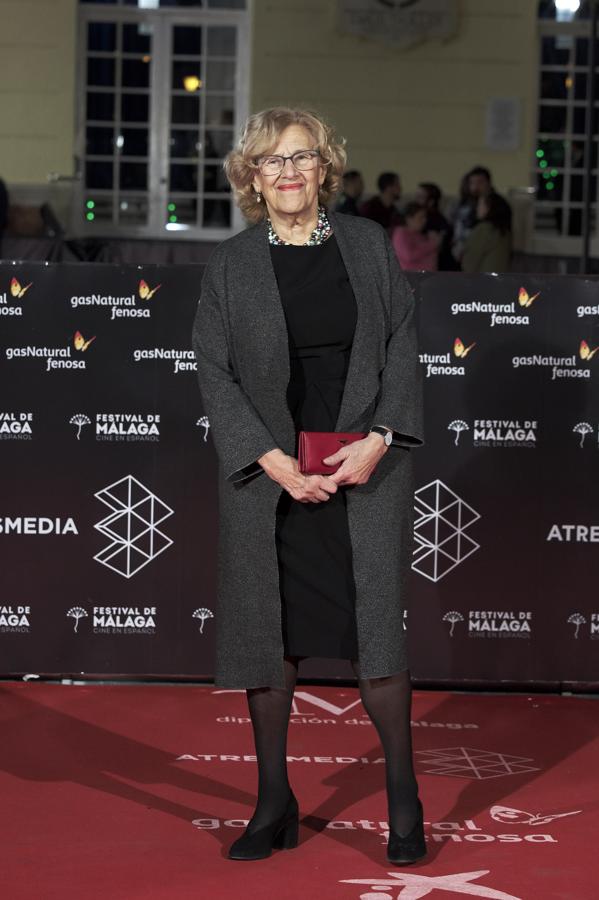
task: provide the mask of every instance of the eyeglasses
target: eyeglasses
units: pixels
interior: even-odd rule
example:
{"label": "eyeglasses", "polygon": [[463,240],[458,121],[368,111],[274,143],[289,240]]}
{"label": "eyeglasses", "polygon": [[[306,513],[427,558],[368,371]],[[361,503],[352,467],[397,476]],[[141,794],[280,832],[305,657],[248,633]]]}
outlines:
{"label": "eyeglasses", "polygon": [[286,161],[290,159],[295,169],[301,171],[307,171],[312,169],[317,165],[317,161],[320,156],[319,150],[305,150],[298,151],[290,156],[274,155],[262,157],[256,160],[256,164],[259,170],[262,175],[278,175],[283,171]]}

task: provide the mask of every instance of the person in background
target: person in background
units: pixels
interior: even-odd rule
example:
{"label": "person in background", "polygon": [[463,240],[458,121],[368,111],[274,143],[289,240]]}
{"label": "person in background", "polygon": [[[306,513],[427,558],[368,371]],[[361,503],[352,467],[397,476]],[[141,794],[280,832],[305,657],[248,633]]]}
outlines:
{"label": "person in background", "polygon": [[507,219],[509,230],[511,230],[511,208],[505,199],[494,190],[490,170],[481,166],[476,166],[465,175],[461,183],[461,201],[457,211],[454,226],[454,239],[452,251],[455,258],[460,262],[468,237],[478,221],[477,211],[479,198],[493,195],[498,199],[498,203],[494,206],[503,205],[502,219]]}
{"label": "person in background", "polygon": [[336,206],[336,211],[342,213],[356,216],[360,214],[358,204],[364,189],[364,183],[361,173],[357,170],[351,170],[344,173],[343,178],[343,189]]}
{"label": "person in background", "polygon": [[404,212],[405,224],[395,228],[392,234],[392,243],[397,257],[403,270],[415,270],[436,271],[438,267],[438,253],[442,238],[441,232],[432,231],[426,234],[422,231],[426,227],[427,211],[424,206],[416,202],[411,202],[406,207]]}
{"label": "person in background", "polygon": [[462,270],[468,273],[491,272],[506,272],[509,268],[511,253],[511,211],[509,206],[498,193],[493,192],[479,197],[476,212],[478,221],[466,240],[462,257]]}
{"label": "person in background", "polygon": [[438,256],[438,269],[442,271],[454,271],[460,269],[451,251],[453,239],[453,227],[441,211],[440,207],[442,196],[441,190],[435,183],[423,182],[418,185],[415,200],[426,209],[426,221],[424,233],[437,232],[442,236]]}
{"label": "person in background", "polygon": [[396,206],[401,197],[401,182],[398,174],[393,172],[385,172],[380,175],[377,181],[377,186],[379,193],[368,200],[360,206],[359,211],[360,215],[378,222],[391,234],[394,228],[401,224],[403,220]]}

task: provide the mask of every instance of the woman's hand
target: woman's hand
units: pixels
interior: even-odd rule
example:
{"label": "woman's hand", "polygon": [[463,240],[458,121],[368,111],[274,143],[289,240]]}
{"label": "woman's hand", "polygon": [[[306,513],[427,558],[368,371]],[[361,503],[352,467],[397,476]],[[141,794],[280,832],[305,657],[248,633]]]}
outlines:
{"label": "woman's hand", "polygon": [[337,487],[331,476],[321,475],[305,475],[300,472],[297,460],[277,448],[270,451],[257,460],[268,476],[282,486],[297,501],[315,503],[328,500],[330,495],[336,493]]}
{"label": "woman's hand", "polygon": [[377,464],[389,448],[385,444],[383,436],[375,432],[370,432],[365,438],[351,443],[341,448],[333,454],[323,459],[324,464],[333,465],[342,462],[340,468],[327,478],[339,485],[350,485],[367,483]]}

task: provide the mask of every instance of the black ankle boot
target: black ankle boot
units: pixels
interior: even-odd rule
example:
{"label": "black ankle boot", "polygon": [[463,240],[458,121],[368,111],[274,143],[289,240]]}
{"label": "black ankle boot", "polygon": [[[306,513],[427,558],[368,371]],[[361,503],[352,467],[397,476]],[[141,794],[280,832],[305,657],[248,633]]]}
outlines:
{"label": "black ankle boot", "polygon": [[265,858],[271,855],[272,849],[291,849],[296,847],[298,842],[299,820],[298,802],[292,792],[282,817],[248,835],[247,831],[231,845],[228,855],[230,859],[245,860],[253,860]]}
{"label": "black ankle boot", "polygon": [[424,834],[423,821],[423,811],[421,803],[418,799],[418,812],[416,821],[411,831],[405,836],[398,835],[390,826],[387,853],[388,862],[398,865],[407,865],[415,862],[425,856],[427,851]]}

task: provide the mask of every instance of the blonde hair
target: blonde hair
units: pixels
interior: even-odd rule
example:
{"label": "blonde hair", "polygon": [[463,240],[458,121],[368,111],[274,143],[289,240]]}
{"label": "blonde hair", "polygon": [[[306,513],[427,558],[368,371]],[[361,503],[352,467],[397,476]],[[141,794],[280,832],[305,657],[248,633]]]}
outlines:
{"label": "blonde hair", "polygon": [[320,164],[327,168],[325,178],[319,190],[319,200],[324,206],[339,191],[347,157],[344,138],[337,138],[333,129],[314,111],[280,106],[263,110],[250,116],[243,127],[237,144],[227,155],[223,163],[223,170],[233,190],[235,200],[246,219],[255,225],[267,217],[266,203],[258,201],[252,182],[257,169],[254,161],[261,156],[272,153],[283,131],[289,126],[295,124],[302,126],[310,133],[320,154]]}

